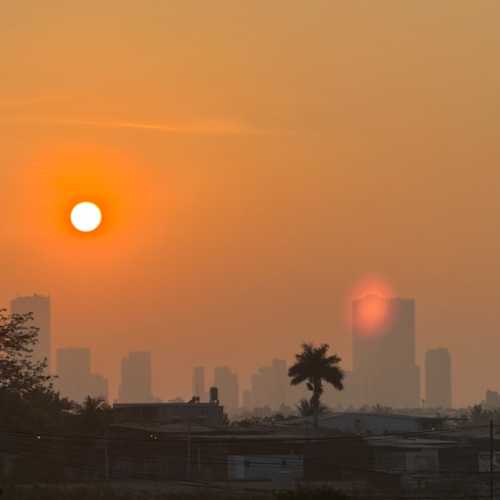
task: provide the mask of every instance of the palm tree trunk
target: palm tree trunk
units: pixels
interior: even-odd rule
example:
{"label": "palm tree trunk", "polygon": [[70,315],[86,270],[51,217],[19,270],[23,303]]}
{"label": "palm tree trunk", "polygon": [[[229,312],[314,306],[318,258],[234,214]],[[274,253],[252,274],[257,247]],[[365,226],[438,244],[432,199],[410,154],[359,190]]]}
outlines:
{"label": "palm tree trunk", "polygon": [[313,392],[313,394],[311,398],[311,404],[313,411],[313,423],[314,429],[318,429],[319,425],[319,420],[320,398],[320,392],[319,392],[316,387]]}

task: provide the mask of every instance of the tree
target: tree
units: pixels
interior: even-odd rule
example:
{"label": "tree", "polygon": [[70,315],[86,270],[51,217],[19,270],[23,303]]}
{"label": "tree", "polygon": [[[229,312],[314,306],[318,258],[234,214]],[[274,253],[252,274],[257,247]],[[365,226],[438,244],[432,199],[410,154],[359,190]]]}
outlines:
{"label": "tree", "polygon": [[[307,417],[314,416],[315,410],[311,405],[310,401],[306,399],[301,399],[296,406],[299,413],[301,417]],[[320,405],[318,411],[320,415],[325,413],[328,411],[328,407],[320,402]]]}
{"label": "tree", "polygon": [[38,340],[38,328],[29,324],[33,318],[31,314],[7,314],[5,310],[0,310],[0,427],[19,430],[36,430],[40,431],[55,427],[60,428],[64,426],[72,408],[73,404],[53,390],[52,382],[53,378],[47,374],[47,360],[37,361],[32,358],[33,349]]}
{"label": "tree", "polygon": [[312,392],[310,400],[310,404],[313,409],[314,423],[314,427],[318,428],[318,419],[320,411],[321,397],[324,391],[323,386],[325,382],[331,384],[336,390],[343,390],[344,371],[338,366],[342,359],[336,355],[327,355],[330,347],[328,344],[322,344],[316,348],[313,343],[304,343],[302,346],[303,351],[295,355],[296,361],[290,368],[288,374],[291,379],[291,385],[298,385],[305,382],[308,390]]}
{"label": "tree", "polygon": [[104,398],[87,396],[83,402],[83,404],[79,406],[77,412],[84,430],[96,433],[103,432],[109,424],[111,420],[111,408],[107,403]]}
{"label": "tree", "polygon": [[11,390],[20,395],[32,392],[36,390],[42,390],[52,386],[52,377],[47,374],[47,360],[35,361],[32,357],[33,349],[38,341],[38,328],[29,324],[33,317],[31,313],[8,315],[5,310],[0,310],[0,389]]}

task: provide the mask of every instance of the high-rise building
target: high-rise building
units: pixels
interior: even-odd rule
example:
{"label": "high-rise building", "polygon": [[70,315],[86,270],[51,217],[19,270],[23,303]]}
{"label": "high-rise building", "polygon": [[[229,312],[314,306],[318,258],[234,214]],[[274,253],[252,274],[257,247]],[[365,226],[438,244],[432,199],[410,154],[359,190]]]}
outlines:
{"label": "high-rise building", "polygon": [[56,381],[57,388],[63,396],[77,402],[82,402],[87,396],[96,397],[101,397],[107,400],[108,394],[108,384],[106,379],[100,375],[91,373],[91,354],[89,349],[85,348],[64,348],[57,350],[56,357],[56,368],[58,377]]}
{"label": "high-rise building", "polygon": [[33,360],[40,361],[47,360],[47,367],[49,374],[51,367],[51,316],[50,297],[36,294],[35,295],[18,297],[11,301],[11,314],[21,314],[32,313],[34,319],[30,322],[30,326],[34,326],[38,328],[38,341],[33,350]]}
{"label": "high-rise building", "polygon": [[207,394],[205,388],[205,371],[204,367],[199,366],[194,368],[193,371],[192,388],[192,392],[193,396],[200,398],[200,401],[207,401]]}
{"label": "high-rise building", "polygon": [[239,408],[239,390],[238,377],[227,367],[216,367],[214,371],[214,386],[218,388],[219,395],[219,399],[227,412],[232,413],[236,412]]}
{"label": "high-rise building", "polygon": [[357,393],[358,385],[352,371],[344,371],[343,390],[339,391],[336,388],[329,384],[325,384],[324,391],[324,395],[323,399],[325,404],[332,409],[342,408],[345,409],[357,406],[359,399]]}
{"label": "high-rise building", "polygon": [[242,396],[242,406],[245,410],[249,410],[253,408],[252,394],[251,390],[247,390],[249,389],[243,391]]}
{"label": "high-rise building", "polygon": [[85,348],[65,348],[57,350],[56,355],[57,386],[63,396],[67,397],[74,401],[81,402],[89,393],[89,380],[91,371],[90,350]]}
{"label": "high-rise building", "polygon": [[452,384],[451,357],[447,348],[438,348],[427,351],[425,358],[426,370],[426,397],[425,401],[426,407],[433,408],[441,408],[448,409],[452,407]]}
{"label": "high-rise building", "polygon": [[368,295],[353,302],[352,317],[353,339],[353,374],[357,385],[356,392],[359,398],[358,405],[380,405],[398,408],[416,408],[420,406],[420,373],[415,361],[415,303],[413,299],[390,298]]}
{"label": "high-rise building", "polygon": [[251,377],[251,391],[252,397],[251,397],[253,408],[271,407],[271,388],[269,382],[272,378],[271,367],[259,367],[255,373]]}
{"label": "high-rise building", "polygon": [[287,362],[285,360],[273,359],[271,367],[272,378],[271,383],[271,408],[278,409],[283,405],[287,405],[288,401],[287,395],[289,383]]}
{"label": "high-rise building", "polygon": [[90,377],[89,395],[93,397],[100,397],[107,401],[108,399],[108,391],[109,393],[108,380],[101,375],[97,374],[91,374]]}
{"label": "high-rise building", "polygon": [[287,364],[285,360],[273,359],[271,366],[260,367],[251,377],[251,397],[253,408],[259,408],[268,407],[274,410],[278,410],[281,406],[289,404],[289,393],[290,395]]}
{"label": "high-rise building", "polygon": [[123,358],[121,366],[121,382],[119,388],[119,401],[122,403],[135,403],[152,402],[154,398],[152,394],[151,371],[151,352],[130,352],[126,358]]}

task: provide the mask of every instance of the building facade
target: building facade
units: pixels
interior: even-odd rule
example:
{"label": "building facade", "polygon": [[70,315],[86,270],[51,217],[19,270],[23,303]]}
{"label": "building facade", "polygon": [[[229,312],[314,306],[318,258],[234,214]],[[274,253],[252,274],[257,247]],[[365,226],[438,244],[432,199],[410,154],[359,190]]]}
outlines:
{"label": "building facade", "polygon": [[192,395],[200,399],[200,401],[207,401],[207,394],[205,386],[205,368],[200,366],[193,369],[192,390]]}
{"label": "building facade", "polygon": [[400,408],[420,408],[420,372],[416,365],[415,344],[415,303],[413,299],[390,298],[368,295],[353,302],[352,315],[353,341],[353,378],[357,386],[356,391],[359,405],[379,405]]}
{"label": "building facade", "polygon": [[113,405],[113,410],[114,420],[116,423],[125,422],[135,422],[163,424],[184,423],[197,424],[211,426],[219,426],[224,424],[224,410],[222,406],[217,403],[202,403],[166,402],[164,403],[118,403]]}
{"label": "building facade", "polygon": [[31,313],[34,319],[30,322],[30,326],[35,326],[38,330],[38,341],[33,350],[33,360],[40,361],[47,360],[47,369],[50,374],[51,370],[51,308],[50,297],[41,295],[35,294],[34,295],[18,297],[12,300],[10,305],[12,314],[24,314]]}
{"label": "building facade", "polygon": [[290,393],[287,362],[285,360],[273,359],[270,366],[260,367],[251,377],[249,402],[252,408],[262,408],[267,407],[273,410],[278,410],[284,405],[289,404],[290,397]]}
{"label": "building facade", "polygon": [[218,388],[218,393],[219,399],[228,413],[235,413],[239,408],[239,387],[237,375],[231,371],[228,367],[216,367],[214,371],[214,386]]}
{"label": "building facade", "polygon": [[63,396],[80,403],[88,396],[95,398],[100,397],[106,400],[108,399],[108,383],[106,379],[100,375],[91,373],[91,353],[89,349],[85,348],[63,348],[57,350],[56,357],[57,387]]}
{"label": "building facade", "polygon": [[121,369],[121,382],[119,388],[119,401],[122,403],[144,403],[153,401],[152,388],[152,379],[151,356],[151,352],[131,352],[122,360]]}
{"label": "building facade", "polygon": [[447,409],[452,408],[452,378],[451,357],[448,349],[442,348],[428,350],[425,357],[426,375],[426,398],[425,402],[427,408],[443,408]]}

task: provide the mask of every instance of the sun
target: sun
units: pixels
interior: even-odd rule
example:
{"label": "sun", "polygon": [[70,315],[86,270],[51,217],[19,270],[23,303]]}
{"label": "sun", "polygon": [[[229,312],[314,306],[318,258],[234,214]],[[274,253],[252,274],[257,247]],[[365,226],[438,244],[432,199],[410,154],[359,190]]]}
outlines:
{"label": "sun", "polygon": [[102,221],[102,214],[100,208],[95,203],[87,201],[78,203],[74,206],[71,212],[71,216],[70,216],[72,225],[79,231],[87,233],[94,231],[99,227]]}

